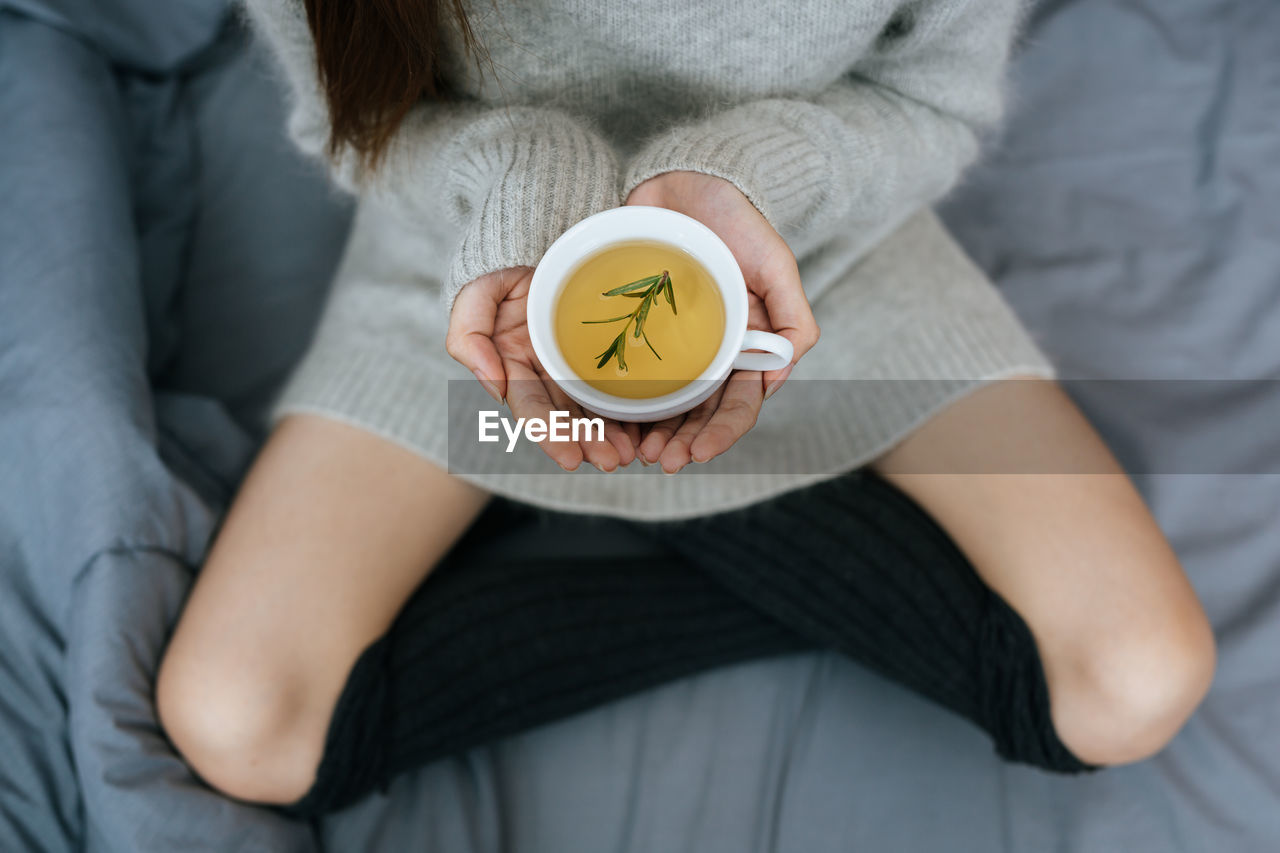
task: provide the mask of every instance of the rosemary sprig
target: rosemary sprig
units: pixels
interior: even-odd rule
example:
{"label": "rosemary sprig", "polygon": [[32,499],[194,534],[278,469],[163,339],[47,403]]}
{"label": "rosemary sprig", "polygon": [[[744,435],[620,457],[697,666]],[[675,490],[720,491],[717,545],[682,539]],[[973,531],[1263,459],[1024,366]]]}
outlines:
{"label": "rosemary sprig", "polygon": [[628,328],[635,322],[632,337],[642,339],[651,352],[661,361],[661,356],[653,346],[644,330],[644,325],[654,304],[664,295],[674,314],[677,314],[672,282],[668,271],[664,269],[661,274],[647,277],[604,291],[603,296],[622,296],[640,299],[639,305],[632,312],[608,319],[580,321],[585,324],[602,324],[626,320],[621,331],[604,351],[596,356],[598,360],[597,369],[603,368],[611,358],[616,357],[621,370],[626,371],[625,352]]}

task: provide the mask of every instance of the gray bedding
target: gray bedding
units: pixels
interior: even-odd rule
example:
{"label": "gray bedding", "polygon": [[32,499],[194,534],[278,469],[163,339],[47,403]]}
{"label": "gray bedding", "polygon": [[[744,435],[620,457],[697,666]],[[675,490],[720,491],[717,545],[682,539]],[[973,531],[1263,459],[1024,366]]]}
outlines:
{"label": "gray bedding", "polygon": [[282,139],[280,97],[263,60],[213,0],[0,0],[0,851],[585,851],[1106,850],[1259,851],[1280,849],[1280,449],[1275,426],[1280,355],[1280,6],[1269,0],[1150,0],[1039,3],[1014,70],[1014,113],[1007,134],[943,212],[962,242],[995,278],[1136,477],[1200,591],[1219,635],[1220,669],[1208,701],[1171,747],[1153,760],[1075,780],[999,763],[975,728],[833,655],[805,654],[731,667],[670,685],[418,771],[314,828],[213,795],[193,779],[157,730],[148,695],[150,673],[219,515],[259,438],[262,407],[304,345],[346,229],[348,209]]}

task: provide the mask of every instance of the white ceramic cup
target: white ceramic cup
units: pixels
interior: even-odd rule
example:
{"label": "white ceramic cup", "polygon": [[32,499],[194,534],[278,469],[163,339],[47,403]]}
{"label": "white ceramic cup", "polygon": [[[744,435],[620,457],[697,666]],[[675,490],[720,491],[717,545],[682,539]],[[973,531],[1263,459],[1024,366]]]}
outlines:
{"label": "white ceramic cup", "polygon": [[[778,334],[747,329],[748,304],[746,283],[731,250],[712,230],[696,220],[678,212],[655,206],[633,205],[604,210],[573,225],[550,246],[534,270],[527,302],[527,323],[532,347],[547,374],[573,399],[590,412],[620,421],[648,422],[660,420],[692,409],[712,394],[734,369],[764,371],[781,369],[790,363],[794,352],[790,341]],[[572,370],[556,342],[554,316],[556,304],[570,273],[588,257],[614,244],[653,240],[688,252],[708,271],[723,301],[725,320],[724,337],[714,358],[696,379],[674,391],[657,397],[635,399],[608,394],[591,386]]]}

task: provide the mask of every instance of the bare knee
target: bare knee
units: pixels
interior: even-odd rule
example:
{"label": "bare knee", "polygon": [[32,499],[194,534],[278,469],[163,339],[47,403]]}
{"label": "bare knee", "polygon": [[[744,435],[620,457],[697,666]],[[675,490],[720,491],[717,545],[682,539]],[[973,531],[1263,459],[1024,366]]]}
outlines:
{"label": "bare knee", "polygon": [[214,650],[191,648],[195,643],[175,643],[167,652],[157,678],[155,698],[158,717],[168,737],[194,771],[209,785],[234,798],[255,802],[281,804],[296,802],[310,789],[321,756],[327,715],[320,714],[300,679],[288,676],[282,667],[273,672],[271,664],[262,660],[235,660]]}
{"label": "bare knee", "polygon": [[1160,751],[1178,732],[1207,693],[1213,677],[1216,651],[1211,629],[1197,606],[1194,612],[1161,620],[1156,628],[1124,635],[1092,637],[1057,663],[1049,679],[1053,720],[1060,739],[1080,760],[1097,765],[1117,765],[1142,760]]}

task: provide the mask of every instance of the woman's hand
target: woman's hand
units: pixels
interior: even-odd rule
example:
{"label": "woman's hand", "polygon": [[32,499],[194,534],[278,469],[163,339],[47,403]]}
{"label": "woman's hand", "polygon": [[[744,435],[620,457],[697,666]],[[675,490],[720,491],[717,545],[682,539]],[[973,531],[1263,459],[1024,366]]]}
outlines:
{"label": "woman's hand", "polygon": [[[535,355],[526,328],[526,303],[533,267],[513,267],[482,276],[465,285],[457,296],[451,314],[445,348],[453,358],[471,370],[494,399],[506,402],[516,417],[549,419],[551,410],[569,411],[571,418],[584,416],[583,410],[550,379]],[[583,459],[606,472],[633,462],[640,437],[639,426],[605,419],[605,441],[559,442],[541,441],[541,448],[565,470],[574,470]]]}
{"label": "woman's hand", "polygon": [[747,284],[749,305],[748,328],[780,333],[794,344],[792,364],[770,372],[733,371],[728,382],[705,402],[689,412],[652,425],[639,445],[639,457],[646,462],[660,462],[665,472],[674,473],[692,461],[705,462],[728,449],[754,425],[763,402],[781,386],[795,364],[818,340],[819,330],[801,285],[796,260],[789,246],[742,192],[727,180],[696,171],[670,171],[651,178],[633,188],[625,203],[629,205],[650,205],[676,210],[704,223],[725,242],[737,260]]}

